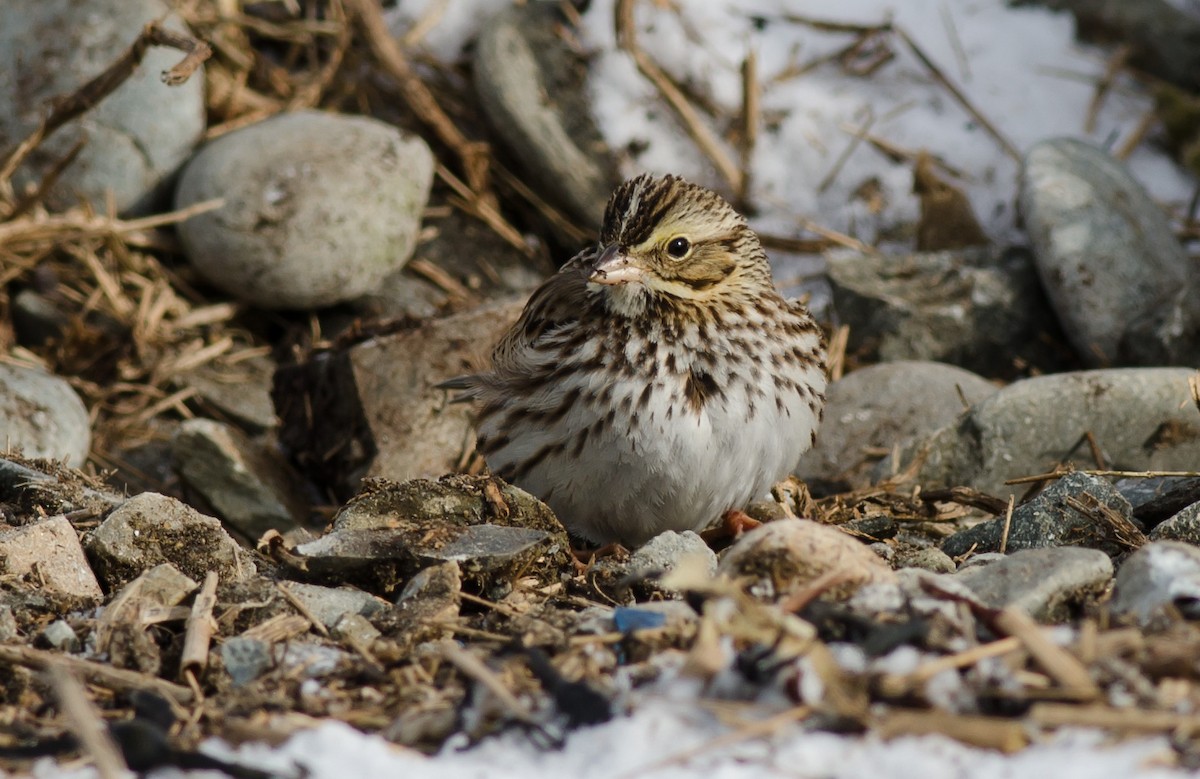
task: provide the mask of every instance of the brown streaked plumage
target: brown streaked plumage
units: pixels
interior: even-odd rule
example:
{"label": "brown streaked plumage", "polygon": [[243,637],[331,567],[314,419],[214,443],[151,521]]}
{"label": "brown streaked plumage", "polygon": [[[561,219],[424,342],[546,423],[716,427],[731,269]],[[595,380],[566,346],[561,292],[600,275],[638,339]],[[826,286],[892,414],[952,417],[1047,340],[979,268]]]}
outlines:
{"label": "brown streaked plumage", "polygon": [[621,184],[607,204],[599,244],[574,257],[532,294],[521,317],[494,348],[492,371],[447,382],[479,405],[479,446],[493,472],[545,500],[573,534],[593,542],[639,544],[665,530],[700,530],[729,510],[742,508],[788,475],[814,440],[825,397],[824,349],[820,330],[802,304],[785,301],[775,290],[764,250],[744,219],[716,193],[673,176],[658,178],[644,175]]}

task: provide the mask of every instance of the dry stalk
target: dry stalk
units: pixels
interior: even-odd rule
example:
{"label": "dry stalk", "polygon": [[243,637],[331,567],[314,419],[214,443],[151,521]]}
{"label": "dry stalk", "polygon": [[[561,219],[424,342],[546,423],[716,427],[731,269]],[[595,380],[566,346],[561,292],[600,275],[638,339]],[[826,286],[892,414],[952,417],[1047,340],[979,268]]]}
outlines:
{"label": "dry stalk", "polygon": [[219,578],[217,572],[209,571],[199,593],[195,597],[191,611],[186,623],[185,634],[180,663],[181,675],[194,678],[202,673],[207,666],[209,648],[213,631],[217,628],[212,613],[216,603],[216,590]]}
{"label": "dry stalk", "polygon": [[71,732],[78,740],[84,752],[90,757],[101,779],[124,779],[128,774],[128,768],[122,755],[108,731],[99,713],[88,697],[84,686],[66,669],[50,668],[46,673],[55,692],[62,713],[69,724]]}
{"label": "dry stalk", "polygon": [[137,690],[153,692],[183,705],[192,702],[193,694],[190,689],[147,674],[131,670],[115,668],[110,665],[64,654],[17,645],[0,645],[0,664],[15,665],[41,670],[65,671],[76,675],[95,685],[119,692],[129,692]]}
{"label": "dry stalk", "polygon": [[706,155],[734,193],[744,192],[745,186],[742,172],[732,158],[717,135],[704,121],[683,92],[645,51],[637,45],[633,11],[637,0],[618,0],[615,10],[615,27],[618,46],[630,55],[638,69],[656,88],[681,121],[689,135],[701,150]]}

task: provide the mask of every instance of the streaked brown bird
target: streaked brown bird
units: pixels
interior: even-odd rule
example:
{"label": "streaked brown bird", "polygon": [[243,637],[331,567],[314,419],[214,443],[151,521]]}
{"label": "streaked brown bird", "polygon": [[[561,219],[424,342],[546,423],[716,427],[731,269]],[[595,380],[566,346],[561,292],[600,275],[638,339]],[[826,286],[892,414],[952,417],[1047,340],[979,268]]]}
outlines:
{"label": "streaked brown bird", "polygon": [[716,193],[673,176],[642,175],[619,186],[606,206],[599,244],[576,255],[533,293],[518,321],[494,347],[492,371],[451,380],[443,386],[464,390],[460,398],[478,402],[478,447],[494,473],[545,500],[572,534],[592,542],[637,545],[666,530],[701,530],[723,515],[767,494],[774,483],[787,477],[813,443],[822,412],[826,382],[822,332],[802,303],[785,301],[776,291],[764,249],[744,218]]}

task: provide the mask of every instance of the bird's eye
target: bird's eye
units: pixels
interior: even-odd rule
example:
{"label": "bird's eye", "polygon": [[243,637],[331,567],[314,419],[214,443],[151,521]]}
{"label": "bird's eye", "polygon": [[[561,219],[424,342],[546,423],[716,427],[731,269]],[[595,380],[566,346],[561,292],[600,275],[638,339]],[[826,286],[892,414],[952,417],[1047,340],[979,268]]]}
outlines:
{"label": "bird's eye", "polygon": [[675,237],[667,244],[667,251],[670,256],[676,259],[681,259],[687,255],[691,247],[690,243],[685,237]]}

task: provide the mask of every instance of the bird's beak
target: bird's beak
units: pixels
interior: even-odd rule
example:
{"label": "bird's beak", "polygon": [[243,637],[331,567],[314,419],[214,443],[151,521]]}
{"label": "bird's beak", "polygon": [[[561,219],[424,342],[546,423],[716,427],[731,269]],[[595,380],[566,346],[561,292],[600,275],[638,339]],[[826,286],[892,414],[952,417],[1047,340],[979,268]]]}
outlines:
{"label": "bird's beak", "polygon": [[588,280],[593,283],[608,285],[619,285],[639,281],[644,277],[644,271],[627,254],[621,251],[618,244],[613,244],[603,249],[593,266]]}

